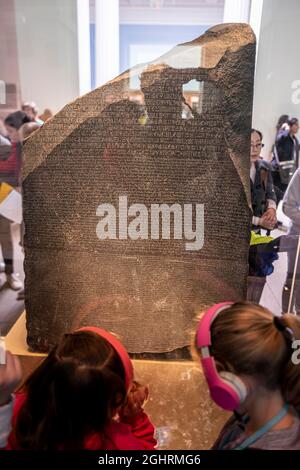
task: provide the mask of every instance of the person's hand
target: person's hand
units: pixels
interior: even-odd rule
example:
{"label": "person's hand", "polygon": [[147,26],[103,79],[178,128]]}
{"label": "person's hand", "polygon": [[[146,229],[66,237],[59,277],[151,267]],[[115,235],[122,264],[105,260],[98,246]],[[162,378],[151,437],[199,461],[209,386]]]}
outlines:
{"label": "person's hand", "polygon": [[138,415],[142,411],[145,404],[148,398],[149,394],[149,390],[148,386],[144,386],[134,381],[128,394],[127,400],[120,413],[123,418],[128,419],[132,418]]}
{"label": "person's hand", "polygon": [[268,223],[273,226],[275,226],[277,222],[276,210],[273,208],[269,208],[263,215],[264,220]]}
{"label": "person's hand", "polygon": [[275,228],[277,222],[276,211],[275,209],[271,208],[264,213],[260,220],[260,225],[261,227],[269,230]]}
{"label": "person's hand", "polygon": [[0,364],[0,407],[10,402],[12,394],[21,381],[22,377],[22,370],[20,362],[17,356],[12,355],[9,351],[6,351],[6,364]]}

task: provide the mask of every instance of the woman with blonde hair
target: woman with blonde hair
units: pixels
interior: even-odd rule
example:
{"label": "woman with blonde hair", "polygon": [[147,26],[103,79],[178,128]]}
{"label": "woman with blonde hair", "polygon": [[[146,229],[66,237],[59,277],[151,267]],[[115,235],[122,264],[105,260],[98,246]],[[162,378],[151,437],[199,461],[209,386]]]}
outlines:
{"label": "woman with blonde hair", "polygon": [[221,432],[212,449],[226,449],[300,450],[300,422],[299,418],[300,404],[300,354],[298,350],[300,343],[300,319],[292,315],[277,317],[264,307],[248,302],[233,303],[227,302],[214,306],[204,313],[198,325],[195,342],[197,354],[200,358],[211,396],[220,407],[234,413]]}

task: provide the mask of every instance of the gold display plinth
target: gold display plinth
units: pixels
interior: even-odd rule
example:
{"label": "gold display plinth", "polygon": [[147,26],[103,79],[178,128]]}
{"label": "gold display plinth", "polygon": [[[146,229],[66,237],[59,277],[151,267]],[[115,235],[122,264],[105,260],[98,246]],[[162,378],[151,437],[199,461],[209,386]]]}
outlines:
{"label": "gold display plinth", "polygon": [[[223,412],[213,404],[209,397],[207,387],[201,370],[195,363],[188,361],[180,362],[135,360],[134,364],[136,379],[142,383],[150,384],[150,398],[147,404],[147,411],[156,427],[157,435],[161,449],[192,450],[209,449],[218,435],[220,429],[228,417],[227,413]],[[32,353],[28,351],[26,343],[26,322],[24,313],[16,323],[5,339],[7,349],[20,357],[24,372],[24,378],[39,364],[45,355]]]}

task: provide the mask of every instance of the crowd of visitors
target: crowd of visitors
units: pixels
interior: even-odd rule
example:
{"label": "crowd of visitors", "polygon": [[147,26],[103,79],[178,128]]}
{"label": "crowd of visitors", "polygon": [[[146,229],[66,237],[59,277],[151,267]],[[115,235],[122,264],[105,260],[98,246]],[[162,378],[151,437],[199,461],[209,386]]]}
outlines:
{"label": "crowd of visitors", "polygon": [[278,203],[283,200],[282,210],[291,221],[288,233],[290,242],[289,246],[286,240],[281,240],[281,246],[288,246],[288,266],[286,279],[282,294],[282,313],[293,312],[300,314],[300,269],[296,254],[300,232],[300,182],[299,155],[300,145],[296,136],[299,130],[299,123],[297,118],[291,118],[287,115],[282,115],[279,119],[276,128],[275,142],[272,148],[272,161],[266,161],[261,156],[263,145],[263,135],[259,130],[251,129],[250,175],[251,195],[253,215],[252,222],[252,229],[254,233],[261,234],[262,230],[266,230],[267,235],[280,225],[277,220],[276,211]]}
{"label": "crowd of visitors", "polygon": [[[38,129],[43,124],[45,119],[49,119],[52,115],[50,110],[46,109],[42,116],[38,116],[38,110],[36,104],[32,102],[27,102],[22,105],[21,110],[12,113],[5,117],[4,121],[0,121],[0,187],[3,183],[21,193],[21,183],[20,179],[22,164],[22,143],[30,134]],[[0,262],[0,272],[4,272],[6,275],[7,286],[14,290],[19,291],[18,299],[23,299],[23,285],[18,275],[15,271],[14,261],[12,232],[11,225],[13,221],[2,215],[0,210],[0,245],[2,252],[3,261]]]}

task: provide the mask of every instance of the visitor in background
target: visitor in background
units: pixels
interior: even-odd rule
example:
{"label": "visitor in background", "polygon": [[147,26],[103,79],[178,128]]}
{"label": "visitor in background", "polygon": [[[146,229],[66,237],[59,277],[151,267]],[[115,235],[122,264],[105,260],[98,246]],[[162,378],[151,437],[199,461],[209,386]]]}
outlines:
{"label": "visitor in background", "polygon": [[8,115],[4,122],[7,134],[7,136],[12,143],[12,147],[11,152],[9,156],[5,162],[0,163],[0,181],[4,181],[14,187],[20,187],[20,173],[22,165],[22,146],[20,140],[19,130],[23,124],[30,122],[30,120],[26,114],[22,111],[18,111]]}
{"label": "visitor in background", "polygon": [[[19,132],[19,137],[22,144],[24,140],[31,135],[34,131],[38,130],[41,126],[41,125],[36,122],[27,122],[20,127]],[[20,245],[23,250],[23,245],[24,235],[25,229],[24,224],[22,221],[21,228],[21,238]],[[24,300],[25,298],[25,292],[24,288],[20,290],[19,290],[17,298],[17,300]]]}
{"label": "visitor in background", "polygon": [[[283,201],[283,211],[286,216],[290,218],[291,222],[289,229],[289,235],[299,237],[300,235],[300,169],[298,169],[293,176],[284,196]],[[297,244],[295,244],[294,250],[288,250],[288,266],[286,279],[282,295],[282,310],[284,314],[288,312],[289,301],[291,292],[292,281],[295,267]],[[294,290],[294,295],[291,304],[291,312],[294,308],[297,315],[300,315],[300,259],[296,268],[296,276]]]}
{"label": "visitor in background", "polygon": [[4,137],[7,137],[7,133],[4,123],[4,122],[0,117],[0,135]]}
{"label": "visitor in background", "polygon": [[240,450],[244,449],[271,450],[300,450],[300,422],[299,418],[300,404],[300,367],[298,363],[299,354],[293,350],[294,340],[300,340],[300,319],[292,314],[276,317],[267,309],[259,305],[248,302],[240,302],[233,304],[229,302],[216,305],[204,313],[199,322],[195,340],[198,361],[200,357],[212,399],[223,409],[234,413],[225,425],[212,448],[216,450]]}
{"label": "visitor in background", "polygon": [[[2,135],[0,133],[0,163],[4,160],[8,159],[9,156],[12,148],[12,145],[10,141]],[[1,261],[0,264],[0,273],[5,272],[5,263]],[[0,215],[0,247],[1,245],[1,217]],[[6,253],[2,253],[5,258]],[[1,188],[1,179],[0,181],[0,190]],[[5,248],[4,246],[4,250],[5,252]]]}
{"label": "visitor in background", "polygon": [[6,160],[8,157],[11,151],[12,147],[11,141],[7,138],[0,134],[0,159]]}
{"label": "visitor in background", "polygon": [[275,143],[281,131],[282,133],[282,130],[289,130],[289,126],[288,123],[289,119],[289,115],[285,114],[280,116],[277,123],[276,128]]}
{"label": "visitor in background", "polygon": [[[22,164],[22,152],[19,134],[20,127],[29,120],[26,114],[21,111],[10,114],[4,121],[7,134],[11,144],[10,151],[0,157],[0,184],[5,183],[20,191],[20,175]],[[13,252],[13,243],[11,231],[11,221],[0,214],[0,243],[2,251],[4,263],[4,266],[0,267],[5,273],[8,286],[14,290],[21,290],[23,285],[18,276],[14,271]]]}
{"label": "visitor in background", "polygon": [[20,127],[19,132],[20,141],[22,142],[31,134],[35,131],[39,129],[41,126],[41,125],[35,122],[30,122],[24,124]]}
{"label": "visitor in background", "polygon": [[299,166],[299,151],[300,149],[299,142],[296,136],[299,130],[299,123],[297,118],[290,118],[287,122],[283,123],[278,132],[274,148],[274,157],[272,161],[273,169],[273,178],[278,201],[282,199],[293,174]]}
{"label": "visitor in background", "polygon": [[275,228],[277,222],[276,213],[276,194],[273,186],[272,173],[272,168],[270,163],[262,159],[261,155],[261,151],[263,147],[263,134],[258,130],[252,128],[251,133],[250,173],[251,198],[253,214],[252,223],[253,229],[257,231],[261,228],[271,230]]}
{"label": "visitor in background", "polygon": [[43,122],[38,116],[38,109],[35,103],[33,102],[24,102],[22,106],[22,111],[25,112],[30,120],[30,121],[35,122],[40,125],[44,124],[43,123]]}
{"label": "visitor in background", "polygon": [[[20,391],[16,395],[13,405],[6,411],[8,419],[13,407],[12,431],[8,439],[7,449],[20,450],[134,450],[153,449],[156,444],[154,437],[154,428],[143,409],[143,405],[148,395],[148,389],[133,381],[133,368],[128,354],[116,337],[97,328],[85,328],[63,336],[47,357],[29,377]],[[2,421],[6,418],[2,415]]]}
{"label": "visitor in background", "polygon": [[45,122],[50,119],[53,115],[53,112],[48,108],[46,108],[43,113],[39,116],[39,119],[44,122]]}

